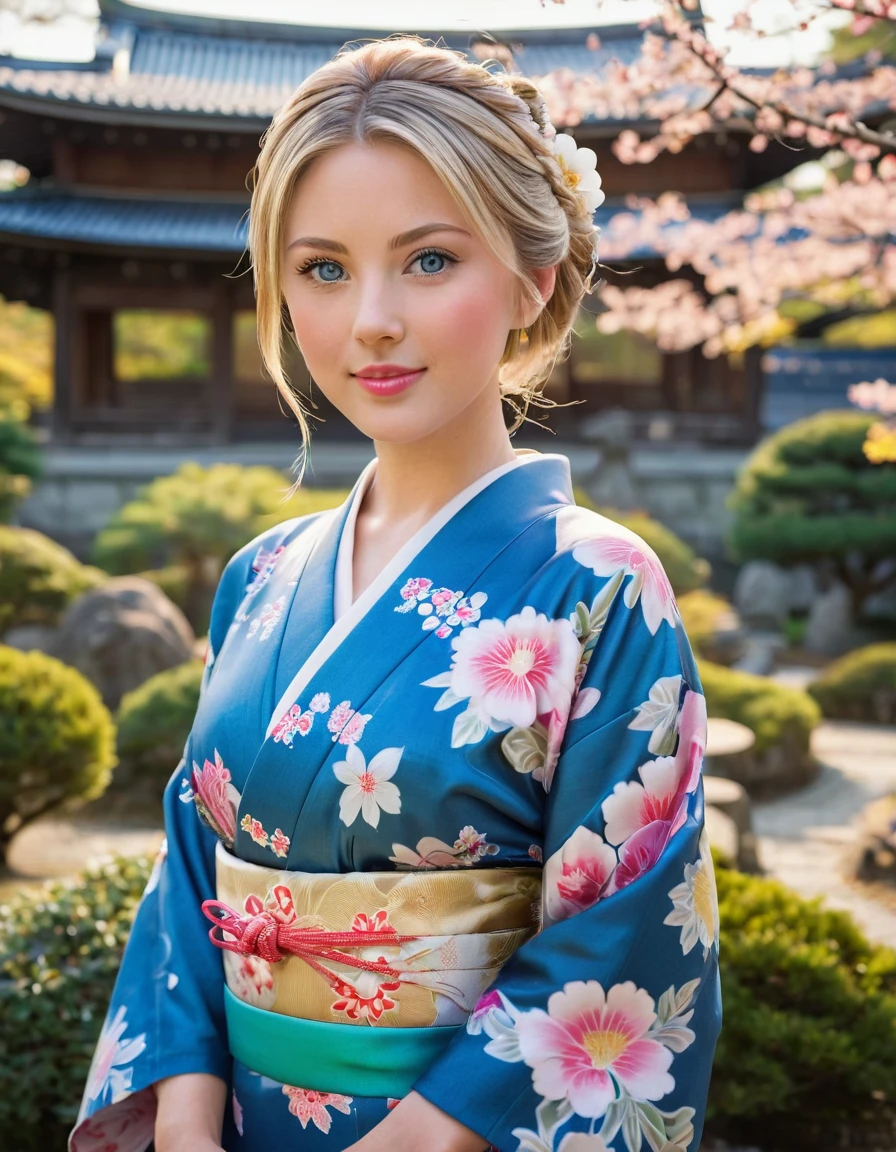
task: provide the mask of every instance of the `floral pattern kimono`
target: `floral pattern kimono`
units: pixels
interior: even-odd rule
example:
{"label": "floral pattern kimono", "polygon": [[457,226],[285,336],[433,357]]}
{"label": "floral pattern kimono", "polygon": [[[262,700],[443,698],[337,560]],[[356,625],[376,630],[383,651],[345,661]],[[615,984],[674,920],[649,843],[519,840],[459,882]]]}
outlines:
{"label": "floral pattern kimono", "polygon": [[[707,724],[704,696],[670,585],[654,553],[636,535],[574,502],[567,458],[518,451],[516,460],[481,477],[435,515],[351,604],[351,553],[356,512],[377,464],[368,465],[342,507],[283,523],[243,548],[228,562],[215,597],[201,700],[184,755],[165,792],[166,842],[136,916],[70,1143],[71,1152],[142,1152],[152,1139],[156,1081],[183,1073],[210,1072],[229,1084],[223,1146],[230,1151],[345,1149],[380,1121],[397,1099],[352,1094],[341,1084],[280,1083],[231,1057],[223,1005],[226,982],[246,1004],[277,1011],[276,956],[238,955],[212,943],[202,904],[216,896],[215,860],[277,876],[319,874],[336,884],[349,874],[458,885],[474,904],[513,870],[529,869],[541,883],[525,897],[538,923],[479,979],[474,998],[458,1008],[437,976],[407,993],[380,968],[337,972],[313,957],[326,1017],[350,1047],[356,1028],[451,1022],[454,1036],[412,1086],[501,1152],[697,1151],[720,1022],[717,903],[711,858],[704,832],[701,770]],[[350,927],[392,931],[383,885]],[[473,942],[434,922],[442,955],[459,956]],[[289,889],[273,883],[274,918],[296,921]],[[247,897],[247,914],[262,910],[260,897]]]}

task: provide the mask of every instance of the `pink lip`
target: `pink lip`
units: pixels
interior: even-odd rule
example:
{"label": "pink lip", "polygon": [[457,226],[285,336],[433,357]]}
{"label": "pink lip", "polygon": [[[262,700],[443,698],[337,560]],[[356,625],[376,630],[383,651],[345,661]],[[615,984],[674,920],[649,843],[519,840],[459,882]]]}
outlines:
{"label": "pink lip", "polygon": [[[356,378],[361,386],[373,395],[382,396],[391,396],[401,393],[413,385],[422,375],[426,369],[414,370],[403,369],[398,366],[385,365],[371,366],[356,374]],[[374,375],[365,375],[365,372],[377,373]]]}

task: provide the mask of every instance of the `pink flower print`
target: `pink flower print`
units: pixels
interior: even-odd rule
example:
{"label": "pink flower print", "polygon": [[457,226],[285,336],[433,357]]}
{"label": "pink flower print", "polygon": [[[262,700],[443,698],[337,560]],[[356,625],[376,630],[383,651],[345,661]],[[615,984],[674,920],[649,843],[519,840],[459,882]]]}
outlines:
{"label": "pink flower print", "polygon": [[294,735],[299,731],[299,723],[302,713],[299,705],[295,704],[278,720],[272,731],[272,737],[275,742],[283,742],[285,746],[292,747]]}
{"label": "pink flower print", "polygon": [[359,741],[362,735],[368,721],[372,718],[372,714],[363,714],[354,712],[338,736],[338,742],[343,745],[354,745]]}
{"label": "pink flower print", "polygon": [[237,1098],[235,1091],[232,1092],[232,1107],[234,1123],[240,1137],[244,1136],[243,1119],[243,1110]]}
{"label": "pink flower print", "polygon": [[247,592],[253,595],[257,593],[269,580],[280,557],[286,548],[281,545],[271,552],[260,548],[252,564],[252,569],[256,574],[254,578],[247,586]]}
{"label": "pink flower print", "polygon": [[194,760],[192,774],[192,785],[194,798],[199,814],[228,847],[232,847],[236,833],[236,818],[241,795],[231,783],[231,776],[216,748],[213,763],[206,759],[201,770]]}
{"label": "pink flower print", "polygon": [[662,757],[643,764],[638,771],[642,783],[631,781],[617,783],[612,794],[605,799],[602,805],[602,812],[606,822],[605,835],[609,843],[619,845],[641,829],[656,821],[670,822],[676,819],[681,808],[680,769],[675,757]]}
{"label": "pink flower print", "polygon": [[400,594],[403,600],[417,600],[425,598],[432,586],[432,581],[426,578],[411,578],[405,583],[400,592]]}
{"label": "pink flower print", "polygon": [[345,700],[334,707],[331,713],[327,723],[328,730],[336,735],[345,725],[354,713],[349,701]]}
{"label": "pink flower print", "polygon": [[314,695],[311,700],[309,706],[310,710],[315,713],[323,713],[329,710],[330,706],[330,697],[328,693],[324,692],[319,692]]}
{"label": "pink flower print", "polygon": [[[353,983],[338,976],[332,982],[332,986],[338,997],[331,1005],[331,1012],[345,1015],[351,1020],[367,1019],[373,1024],[377,1023],[385,1012],[394,1009],[397,1003],[389,994],[399,990],[401,986],[400,981],[381,981],[376,972],[360,972]],[[363,958],[384,963],[386,957],[376,954],[369,949],[362,949]]]}
{"label": "pink flower print", "polygon": [[707,734],[707,711],[705,697],[700,693],[688,690],[683,701],[678,727],[679,731],[679,741],[675,757],[680,766],[682,776],[681,785],[687,795],[697,790],[705,753]]}
{"label": "pink flower print", "polygon": [[262,629],[260,637],[260,641],[264,641],[268,639],[276,626],[282,615],[285,604],[285,597],[281,596],[261,612],[259,619]]}
{"label": "pink flower print", "polygon": [[290,838],[284,834],[280,828],[278,827],[270,839],[270,846],[275,855],[285,858],[288,854],[290,846]]}
{"label": "pink flower print", "polygon": [[447,623],[443,623],[435,629],[435,635],[440,638],[443,639],[452,634],[452,629]]}
{"label": "pink flower print", "polygon": [[302,736],[306,736],[312,727],[314,719],[314,714],[310,711],[306,711],[298,716],[295,721],[295,729],[298,734]]}
{"label": "pink flower print", "polygon": [[674,820],[657,820],[641,828],[624,842],[619,849],[619,861],[613,879],[613,890],[621,890],[651,870],[660,858],[674,832],[680,828],[686,819],[686,804],[682,804]]}
{"label": "pink flower print", "polygon": [[462,594],[459,592],[455,592],[447,588],[440,588],[433,592],[430,599],[438,613],[439,608],[443,610],[440,614],[444,614],[444,608],[460,598]]}
{"label": "pink flower print", "polygon": [[539,863],[543,863],[543,852],[542,847],[536,844],[529,845],[528,853],[529,857]]}
{"label": "pink flower print", "polygon": [[324,1134],[328,1134],[333,1120],[327,1109],[332,1108],[346,1115],[350,1115],[353,1097],[333,1093],[321,1092],[284,1085],[282,1091],[289,1099],[289,1113],[298,1118],[304,1130],[310,1121]]}
{"label": "pink flower print", "polygon": [[225,950],[223,957],[227,985],[235,996],[246,1003],[265,1010],[271,1009],[276,1001],[276,994],[271,964],[263,958],[253,955],[241,955]]}
{"label": "pink flower print", "polygon": [[108,1103],[115,1103],[129,1095],[133,1078],[133,1068],[129,1066],[146,1049],[145,1034],[128,1039],[125,1035],[127,1030],[126,1007],[121,1005],[112,1018],[106,1020],[91,1063],[85,1095],[91,1102],[108,1098]]}
{"label": "pink flower print", "polygon": [[576,1115],[591,1119],[600,1118],[617,1095],[616,1084],[637,1101],[657,1101],[675,1088],[674,1079],[668,1072],[674,1054],[661,1043],[646,1035],[657,1017],[651,996],[631,982],[614,985],[606,994],[598,981],[575,981],[550,996],[546,1012],[536,1009],[522,1013],[515,1024],[523,1059],[533,1070],[533,1086],[536,1093],[552,1101],[568,1100]]}
{"label": "pink flower print", "polygon": [[664,619],[674,628],[677,617],[677,607],[673,591],[661,563],[654,552],[637,536],[630,534],[631,539],[622,535],[605,537],[580,544],[573,549],[573,558],[585,567],[591,568],[597,576],[610,577],[620,570],[632,578],[625,587],[624,602],[629,609],[633,609],[640,599],[644,620],[650,632],[655,635]]}
{"label": "pink flower print", "polygon": [[465,826],[459,833],[454,846],[459,856],[466,857],[472,862],[476,862],[484,856],[497,854],[499,850],[498,846],[488,844],[486,834],[481,834],[471,826]]}
{"label": "pink flower print", "polygon": [[243,830],[247,832],[255,843],[263,847],[269,847],[269,838],[260,821],[253,818],[247,813],[242,819],[240,825]]}
{"label": "pink flower print", "polygon": [[259,629],[261,624],[261,619],[257,616],[252,619],[247,630],[247,637],[251,638],[255,636]]}
{"label": "pink flower print", "polygon": [[557,852],[549,858],[544,871],[544,893],[546,920],[553,922],[561,921],[596,904],[606,893],[616,865],[616,854],[600,835],[580,825]]}
{"label": "pink flower print", "polygon": [[569,619],[552,620],[528,606],[505,622],[493,618],[464,630],[451,641],[454,652],[451,673],[451,690],[460,698],[470,697],[470,707],[500,723],[505,722],[517,727],[530,727],[538,715],[556,710],[568,715],[579,656],[579,644]]}

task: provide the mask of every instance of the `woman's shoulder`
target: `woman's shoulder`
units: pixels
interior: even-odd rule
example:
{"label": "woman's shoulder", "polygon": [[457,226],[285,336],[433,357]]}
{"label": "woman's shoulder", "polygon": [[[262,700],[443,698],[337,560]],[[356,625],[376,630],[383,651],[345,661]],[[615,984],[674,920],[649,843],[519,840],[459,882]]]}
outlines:
{"label": "woman's shoulder", "polygon": [[253,569],[258,570],[290,543],[318,523],[321,519],[332,515],[335,509],[326,509],[291,518],[267,527],[246,543],[233,554],[225,567],[225,575],[230,570],[235,570],[246,574]]}

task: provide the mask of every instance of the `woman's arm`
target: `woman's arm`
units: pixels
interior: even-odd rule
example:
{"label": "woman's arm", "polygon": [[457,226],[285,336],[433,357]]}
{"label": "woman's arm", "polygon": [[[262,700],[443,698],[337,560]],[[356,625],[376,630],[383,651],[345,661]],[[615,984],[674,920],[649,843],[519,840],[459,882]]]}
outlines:
{"label": "woman's arm", "polygon": [[221,1152],[221,1139],[227,1087],[223,1080],[210,1074],[196,1073],[170,1077],[157,1082],[154,1086],[158,1103],[155,1128],[155,1152]]}
{"label": "woman's arm", "polygon": [[[417,1093],[412,1091],[371,1132],[349,1148],[345,1152],[418,1152],[423,1145],[428,1152],[485,1152],[488,1146],[487,1141]],[[157,1152],[169,1152],[160,1146]]]}

